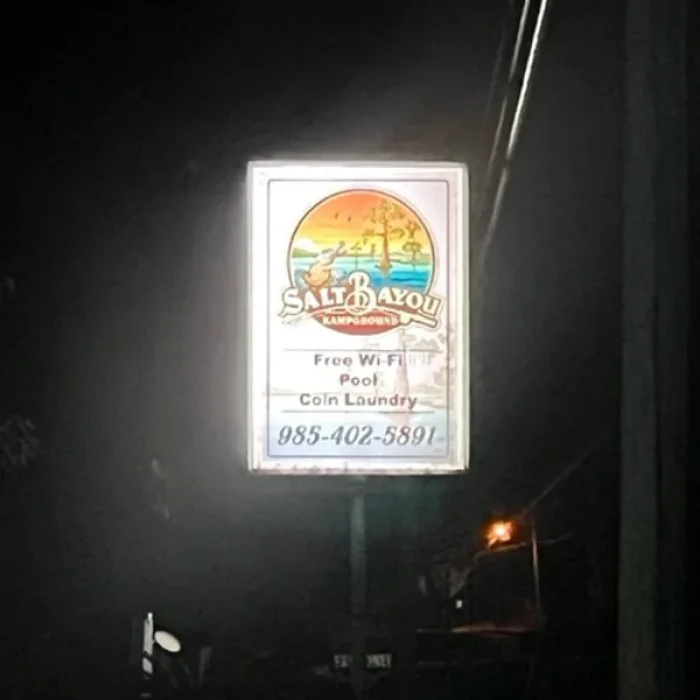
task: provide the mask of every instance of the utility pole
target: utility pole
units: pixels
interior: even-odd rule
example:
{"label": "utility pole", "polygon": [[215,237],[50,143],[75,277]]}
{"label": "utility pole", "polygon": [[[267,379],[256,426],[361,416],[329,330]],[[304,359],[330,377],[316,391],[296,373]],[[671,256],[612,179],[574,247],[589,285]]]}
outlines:
{"label": "utility pole", "polygon": [[624,191],[624,248],[621,443],[621,522],[620,526],[618,691],[620,700],[680,700],[684,695],[684,651],[685,525],[688,437],[688,368],[689,242],[687,220],[687,118],[686,49],[687,11],[685,0],[626,0],[626,101]]}

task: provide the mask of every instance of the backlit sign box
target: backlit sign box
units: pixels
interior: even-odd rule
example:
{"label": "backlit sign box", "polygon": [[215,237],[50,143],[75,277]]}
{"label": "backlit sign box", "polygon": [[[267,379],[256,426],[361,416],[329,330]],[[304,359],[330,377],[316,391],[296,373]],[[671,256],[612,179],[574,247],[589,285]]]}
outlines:
{"label": "backlit sign box", "polygon": [[249,346],[248,469],[257,473],[366,475],[437,474],[464,471],[469,453],[468,277],[468,183],[466,167],[457,164],[387,162],[353,163],[260,161],[251,163],[248,171],[249,283]]}

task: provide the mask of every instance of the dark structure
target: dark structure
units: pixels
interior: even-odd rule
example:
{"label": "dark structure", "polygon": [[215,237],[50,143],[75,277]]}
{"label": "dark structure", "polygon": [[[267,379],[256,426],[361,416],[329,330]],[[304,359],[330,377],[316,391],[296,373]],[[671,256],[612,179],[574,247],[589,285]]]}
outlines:
{"label": "dark structure", "polygon": [[685,512],[688,444],[688,357],[689,245],[687,211],[687,123],[686,48],[687,12],[685,0],[628,0],[626,32],[625,218],[624,247],[622,451],[619,606],[619,697],[623,700],[673,700],[684,697]]}

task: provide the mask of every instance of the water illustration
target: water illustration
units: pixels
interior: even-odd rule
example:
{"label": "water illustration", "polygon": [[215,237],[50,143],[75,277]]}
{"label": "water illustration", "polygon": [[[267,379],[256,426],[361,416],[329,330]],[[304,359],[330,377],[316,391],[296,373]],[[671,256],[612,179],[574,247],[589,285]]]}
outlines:
{"label": "water illustration", "polygon": [[322,286],[331,286],[342,285],[350,273],[358,269],[370,275],[372,287],[380,288],[384,286],[401,287],[412,289],[423,292],[427,289],[432,276],[432,266],[424,263],[412,264],[400,259],[390,259],[391,266],[387,274],[382,273],[378,266],[377,260],[370,257],[360,257],[338,256],[333,261],[327,283],[313,284],[314,280],[318,280],[320,275],[316,273],[312,274],[309,270],[317,263],[311,262],[314,258],[299,257],[293,258],[290,262],[293,278],[296,285],[313,289],[318,289]]}

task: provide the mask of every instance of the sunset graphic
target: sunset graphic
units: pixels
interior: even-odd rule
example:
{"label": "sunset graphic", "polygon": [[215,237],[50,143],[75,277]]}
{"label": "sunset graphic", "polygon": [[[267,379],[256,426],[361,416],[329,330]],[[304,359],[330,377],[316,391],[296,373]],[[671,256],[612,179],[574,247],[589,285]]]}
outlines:
{"label": "sunset graphic", "polygon": [[426,292],[432,280],[434,252],[431,238],[420,216],[401,200],[380,191],[368,190],[352,190],[340,193],[322,201],[305,215],[295,231],[290,246],[290,278],[293,283],[299,283],[303,267],[312,259],[317,259],[323,269],[319,276],[310,270],[312,278],[309,283],[308,275],[304,275],[310,287],[327,285],[331,280],[328,274],[332,266],[346,275],[352,270],[361,269],[369,273],[375,286],[395,285],[405,286]]}
{"label": "sunset graphic", "polygon": [[[389,288],[408,294],[414,292],[420,295],[429,293],[433,280],[435,263],[433,242],[421,216],[408,205],[392,195],[377,190],[351,190],[341,192],[321,201],[304,216],[293,234],[289,249],[288,266],[291,285],[299,289],[309,289],[320,299],[324,289],[341,287],[350,290],[357,281],[355,273],[363,272],[369,286],[376,289]],[[349,333],[375,334],[389,330],[409,317],[394,310],[379,309],[368,315],[376,317],[376,322],[369,318],[362,325],[355,319],[344,320],[346,311],[335,312],[334,328]],[[352,312],[359,315],[359,308]],[[420,297],[409,297],[414,301]]]}
{"label": "sunset graphic", "polygon": [[[389,203],[400,216],[395,219],[395,224],[413,222],[417,224],[412,237],[422,250],[428,251],[431,246],[430,239],[420,218],[402,202],[381,192],[362,190],[355,190],[336,195],[325,200],[309,212],[299,225],[294,237],[295,244],[315,244],[319,252],[336,244],[342,238],[350,246],[361,243],[363,252],[378,241],[367,235],[367,231],[374,231],[378,225],[370,220],[373,212],[380,209],[383,203]],[[398,236],[393,236],[390,242],[390,252],[400,255],[405,241]]]}
{"label": "sunset graphic", "polygon": [[382,192],[365,190],[353,190],[335,195],[323,201],[311,210],[300,223],[294,235],[291,252],[292,258],[315,256],[324,251],[338,246],[342,242],[351,256],[376,258],[378,262],[385,253],[390,264],[392,258],[399,262],[425,261],[433,258],[432,242],[420,217],[403,202]]}

